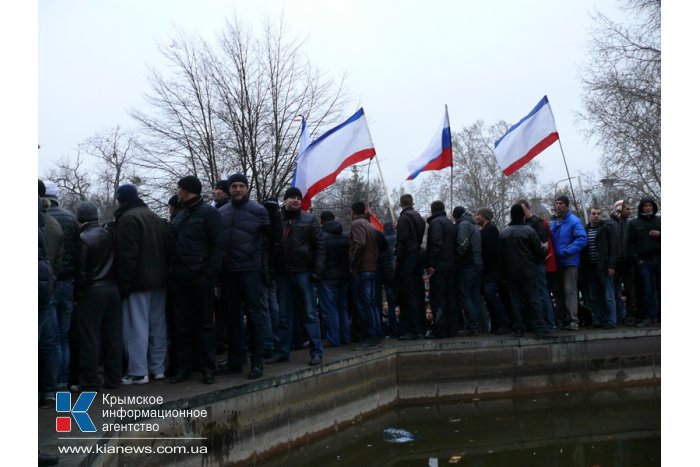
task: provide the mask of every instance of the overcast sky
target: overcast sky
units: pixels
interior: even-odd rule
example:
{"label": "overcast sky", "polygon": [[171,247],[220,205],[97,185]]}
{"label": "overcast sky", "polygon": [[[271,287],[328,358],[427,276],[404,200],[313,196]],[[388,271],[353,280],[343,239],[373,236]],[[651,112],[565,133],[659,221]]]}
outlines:
{"label": "overcast sky", "polygon": [[[243,20],[257,27],[265,15],[276,17],[283,13],[292,33],[308,38],[304,50],[312,62],[334,78],[348,72],[347,90],[352,102],[346,113],[349,117],[358,106],[363,106],[389,188],[397,187],[407,175],[406,163],[424,150],[440,123],[444,106],[448,104],[452,133],[482,118],[487,126],[501,119],[514,123],[527,114],[544,95],[548,95],[572,176],[597,169],[598,150],[592,142],[586,144],[581,128],[573,124],[582,99],[578,70],[587,58],[587,42],[593,25],[591,14],[596,8],[617,15],[616,3],[609,0],[562,1],[558,0],[516,1],[350,1],[206,0],[111,0],[98,2],[85,0],[43,0],[39,2],[39,171],[42,175],[59,156],[74,155],[78,142],[117,123],[126,128],[135,126],[126,111],[144,105],[143,95],[149,91],[147,66],[163,63],[156,46],[169,43],[178,28],[214,39],[234,12]],[[557,143],[536,158],[543,165],[540,182],[557,181],[567,176]]]}

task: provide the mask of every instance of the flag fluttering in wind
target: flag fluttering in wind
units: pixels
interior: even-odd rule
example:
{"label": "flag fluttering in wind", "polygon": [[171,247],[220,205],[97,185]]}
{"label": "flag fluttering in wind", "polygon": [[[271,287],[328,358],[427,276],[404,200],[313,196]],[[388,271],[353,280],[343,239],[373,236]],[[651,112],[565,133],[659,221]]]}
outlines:
{"label": "flag fluttering in wind", "polygon": [[438,131],[432,139],[424,152],[417,158],[407,164],[409,172],[408,180],[414,180],[422,171],[439,170],[452,166],[452,148],[451,135],[447,108],[445,108],[445,114]]}
{"label": "flag fluttering in wind", "polygon": [[300,152],[297,158],[294,180],[291,185],[298,188],[302,191],[303,196],[301,209],[306,210],[310,208],[312,198],[321,191],[334,183],[341,171],[354,164],[371,158],[376,154],[369,131],[363,109],[361,107],[356,113],[343,123],[330,130],[303,148],[303,140],[306,128],[305,121],[302,122],[302,140],[300,144]]}
{"label": "flag fluttering in wind", "polygon": [[507,131],[505,135],[496,141],[494,153],[498,163],[505,175],[509,176],[522,167],[552,144],[559,139],[552,111],[546,95],[530,113]]}

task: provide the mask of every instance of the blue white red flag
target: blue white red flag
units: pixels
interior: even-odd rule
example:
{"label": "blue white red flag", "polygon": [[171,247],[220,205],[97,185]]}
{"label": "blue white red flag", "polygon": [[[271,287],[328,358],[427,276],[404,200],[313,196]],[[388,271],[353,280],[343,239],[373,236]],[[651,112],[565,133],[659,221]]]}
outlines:
{"label": "blue white red flag", "polygon": [[325,133],[311,143],[298,155],[296,164],[295,175],[292,186],[299,188],[303,195],[301,208],[307,211],[310,207],[312,198],[321,191],[334,183],[341,171],[354,164],[373,157],[376,153],[372,142],[363,109],[361,107],[356,113],[343,123]]}
{"label": "blue white red flag", "polygon": [[452,166],[452,148],[451,135],[447,108],[445,108],[445,114],[438,131],[432,139],[424,152],[417,158],[407,164],[409,172],[408,180],[414,180],[422,171],[439,170]]}
{"label": "blue white red flag", "polygon": [[508,130],[505,135],[496,141],[494,153],[500,167],[505,175],[509,176],[519,169],[559,139],[552,111],[546,95],[528,115]]}

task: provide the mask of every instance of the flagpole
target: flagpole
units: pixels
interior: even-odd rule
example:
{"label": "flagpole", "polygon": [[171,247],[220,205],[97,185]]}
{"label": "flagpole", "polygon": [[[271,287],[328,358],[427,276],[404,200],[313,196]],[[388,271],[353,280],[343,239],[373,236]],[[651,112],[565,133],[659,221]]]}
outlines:
{"label": "flagpole", "polygon": [[[389,192],[384,179],[383,174],[374,143],[372,137],[371,133],[368,125],[367,129],[370,139],[372,143],[372,147],[375,148],[375,153],[374,158],[376,162],[378,169],[380,177],[381,182],[384,188],[387,199],[387,206],[391,216],[393,225],[394,224],[395,226],[397,222],[395,214],[393,210],[390,197]],[[370,159],[370,165],[371,163],[371,158]]]}
{"label": "flagpole", "polygon": [[[567,175],[568,180],[570,185],[572,197],[574,204],[574,206],[577,212],[579,211],[572,182],[571,183],[571,178],[562,145],[561,140],[561,136],[560,134],[557,140],[559,144]],[[556,120],[555,122],[553,111],[551,107],[551,103],[547,101],[550,107],[550,110],[552,114],[552,118],[554,123],[556,129]],[[546,99],[546,94],[545,97]]]}
{"label": "flagpole", "polygon": [[[451,213],[454,208],[453,197],[453,175],[454,157],[450,166],[450,211]],[[448,107],[446,103],[445,105],[446,117],[447,118],[448,128],[452,128],[451,127],[449,119]],[[451,134],[450,135],[450,145],[451,143]],[[450,132],[451,133],[451,129]]]}

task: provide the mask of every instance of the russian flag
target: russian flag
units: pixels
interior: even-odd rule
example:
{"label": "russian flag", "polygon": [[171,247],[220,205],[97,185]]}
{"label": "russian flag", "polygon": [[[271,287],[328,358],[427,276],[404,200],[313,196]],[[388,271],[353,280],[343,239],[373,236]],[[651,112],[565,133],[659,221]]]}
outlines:
{"label": "russian flag", "polygon": [[410,174],[406,180],[414,180],[422,171],[439,170],[452,166],[452,150],[451,135],[447,108],[445,108],[445,112],[443,120],[437,132],[429,144],[426,150],[417,158],[408,163],[407,166]]}
{"label": "russian flag", "polygon": [[546,94],[530,113],[507,131],[505,135],[496,141],[494,153],[498,163],[506,176],[510,176],[552,144],[559,139],[559,137],[552,112]]}
{"label": "russian flag", "polygon": [[[295,170],[295,175],[292,186],[299,188],[303,195],[301,208],[306,211],[311,207],[311,199],[318,193],[334,183],[338,175],[347,167],[373,157],[376,153],[372,142],[363,109],[361,107],[356,113],[343,123],[325,133],[311,143],[298,155]],[[304,134],[305,122],[303,122],[302,138]]]}

